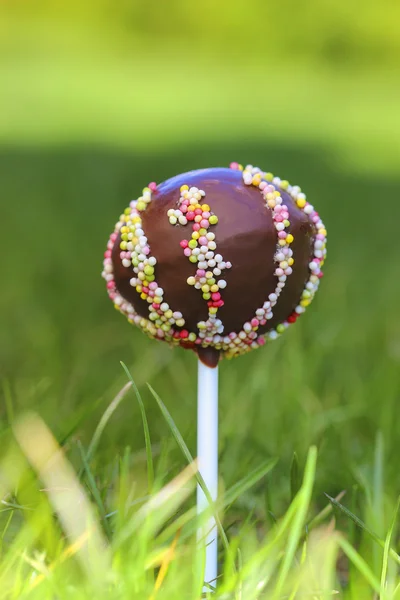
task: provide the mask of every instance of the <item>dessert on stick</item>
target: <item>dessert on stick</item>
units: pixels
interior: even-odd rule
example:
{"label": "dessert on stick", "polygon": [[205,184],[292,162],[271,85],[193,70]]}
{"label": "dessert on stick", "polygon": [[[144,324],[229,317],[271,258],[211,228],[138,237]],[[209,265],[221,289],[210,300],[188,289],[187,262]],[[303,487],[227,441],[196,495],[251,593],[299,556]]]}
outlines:
{"label": "dessert on stick", "polygon": [[[198,440],[199,468],[214,498],[216,494],[217,426],[217,372],[213,372],[222,358],[233,358],[257,348],[278,337],[301,316],[313,299],[319,285],[326,254],[326,229],[318,213],[299,187],[250,165],[243,167],[237,163],[231,163],[230,168],[208,168],[181,174],[159,184],[153,182],[143,189],[141,196],[131,202],[118,221],[110,237],[105,254],[103,273],[109,296],[117,309],[152,338],[195,351],[199,357]],[[207,577],[216,576],[216,535],[207,548]],[[198,500],[203,509],[204,498],[200,489]]]}

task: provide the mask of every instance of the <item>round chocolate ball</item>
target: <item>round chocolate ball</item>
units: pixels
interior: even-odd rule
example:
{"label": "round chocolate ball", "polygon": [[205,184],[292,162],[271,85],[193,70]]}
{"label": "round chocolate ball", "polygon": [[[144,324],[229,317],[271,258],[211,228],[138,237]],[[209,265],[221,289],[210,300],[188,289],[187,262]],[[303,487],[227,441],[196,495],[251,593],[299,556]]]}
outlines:
{"label": "round chocolate ball", "polygon": [[109,240],[105,254],[103,276],[107,283],[108,294],[116,307],[132,322],[152,337],[196,351],[200,359],[210,367],[215,367],[220,357],[234,357],[263,345],[265,341],[275,339],[306,310],[317,290],[326,253],[326,230],[317,212],[298,187],[250,165],[245,167],[233,162],[229,168],[212,168],[193,171],[176,176],[160,184],[150,183],[137,200],[133,200],[121,216]]}

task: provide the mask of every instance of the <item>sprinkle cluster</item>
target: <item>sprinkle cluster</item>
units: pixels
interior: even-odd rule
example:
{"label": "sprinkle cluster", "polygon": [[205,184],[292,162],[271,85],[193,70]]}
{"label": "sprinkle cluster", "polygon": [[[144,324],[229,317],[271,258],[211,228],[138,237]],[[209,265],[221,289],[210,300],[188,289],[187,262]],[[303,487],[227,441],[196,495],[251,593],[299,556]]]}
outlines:
{"label": "sprinkle cluster", "polygon": [[[282,202],[281,194],[276,188],[286,191],[290,195],[297,205],[309,218],[316,227],[316,233],[314,244],[313,257],[309,264],[310,275],[301,296],[299,303],[286,320],[263,336],[271,340],[275,339],[286,330],[288,326],[296,321],[313,299],[318,288],[320,280],[323,276],[322,268],[326,255],[326,241],[327,231],[317,212],[311,204],[306,200],[306,196],[299,186],[291,186],[287,180],[282,180],[271,173],[263,172],[258,168],[249,165],[245,167],[237,163],[231,163],[230,168],[243,171],[243,180],[246,185],[254,185],[260,188],[264,196],[267,206],[272,209],[272,215],[278,234],[277,250],[274,257],[275,261],[278,265],[275,271],[278,280],[277,287],[274,293],[269,295],[268,301],[263,305],[265,317],[271,319],[273,315],[270,309],[276,305],[279,296],[285,284],[288,275],[292,273],[292,265],[294,264],[293,251],[289,248],[294,239],[292,234],[285,232],[286,228],[290,226],[288,208]],[[256,316],[262,316],[261,309],[256,310]],[[261,338],[256,341],[261,344]],[[266,324],[264,320],[259,324]]]}
{"label": "sprinkle cluster", "polygon": [[[144,232],[140,213],[144,211],[151,200],[151,192],[156,184],[150,184],[144,190],[140,198],[131,202],[129,207],[125,210],[111,235],[105,254],[103,276],[106,280],[108,292],[116,308],[122,312],[131,322],[141,327],[151,336],[173,342],[184,340],[189,340],[189,333],[185,330],[175,331],[173,326],[182,328],[185,323],[182,313],[178,311],[173,311],[164,300],[164,290],[156,283],[155,274],[156,258],[151,253],[147,238]],[[127,268],[132,267],[134,275],[130,280],[130,285],[134,287],[140,298],[149,304],[149,319],[144,318],[138,315],[132,305],[119,294],[114,279],[111,255],[113,247],[118,237],[120,233],[120,257],[122,265]]]}
{"label": "sprinkle cluster", "polygon": [[[250,165],[244,167],[237,163],[231,163],[230,168],[241,171],[244,184],[257,186],[271,214],[277,234],[276,250],[274,255],[276,286],[272,292],[266,291],[266,300],[239,332],[224,332],[223,322],[217,318],[217,312],[224,304],[221,292],[228,283],[221,277],[224,270],[233,266],[217,252],[216,234],[210,228],[218,224],[218,218],[204,201],[205,191],[185,185],[180,188],[180,197],[175,208],[168,210],[167,215],[171,225],[187,226],[190,221],[192,230],[191,237],[180,242],[184,254],[196,267],[195,273],[186,280],[188,284],[201,292],[208,307],[208,319],[197,324],[198,332],[190,332],[184,328],[185,320],[181,312],[172,310],[166,301],[164,291],[156,282],[156,257],[152,256],[148,240],[143,229],[141,214],[152,200],[152,194],[158,186],[152,181],[137,200],[133,200],[121,216],[109,239],[104,257],[103,277],[106,281],[108,293],[115,307],[150,336],[187,347],[212,346],[221,351],[229,358],[259,347],[269,340],[275,339],[303,313],[312,300],[318,288],[326,255],[327,232],[319,215],[299,187]],[[287,192],[296,204],[308,217],[315,227],[313,254],[309,264],[309,276],[298,304],[286,320],[265,334],[260,335],[259,331],[273,316],[273,310],[277,303],[294,264],[292,245],[294,239],[290,231],[289,210],[283,200],[281,191]],[[148,319],[138,315],[133,306],[120,295],[115,283],[112,259],[112,250],[120,235],[120,258],[122,266],[133,269],[130,283],[142,300],[148,303]]]}
{"label": "sprinkle cluster", "polygon": [[222,256],[216,252],[217,246],[214,232],[208,231],[210,227],[218,223],[218,218],[211,210],[209,205],[201,202],[205,195],[205,191],[184,184],[180,189],[179,210],[169,209],[167,215],[171,224],[187,225],[188,221],[192,222],[192,232],[190,240],[185,239],[179,242],[184,254],[192,263],[197,265],[195,275],[188,278],[187,283],[202,292],[203,299],[207,302],[208,310],[208,321],[201,321],[197,324],[199,331],[199,343],[211,344],[215,343],[215,337],[223,332],[223,326],[221,320],[216,317],[218,311],[224,304],[221,294],[221,290],[226,288],[227,282],[223,279],[218,279],[225,269],[230,269],[232,265],[229,261],[224,261]]}

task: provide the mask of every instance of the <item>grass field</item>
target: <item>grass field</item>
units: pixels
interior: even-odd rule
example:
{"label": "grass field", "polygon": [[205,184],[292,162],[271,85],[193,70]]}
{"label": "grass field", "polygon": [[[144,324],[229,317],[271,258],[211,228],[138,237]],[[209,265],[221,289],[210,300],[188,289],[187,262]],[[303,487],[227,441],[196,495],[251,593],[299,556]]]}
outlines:
{"label": "grass field", "polygon": [[[195,479],[188,455],[195,456],[196,356],[149,340],[112,309],[100,277],[104,244],[123,207],[151,180],[159,181],[192,168],[227,165],[233,160],[260,166],[301,185],[320,212],[328,229],[328,257],[324,280],[310,311],[278,341],[239,359],[220,364],[220,521],[220,579],[217,592],[207,595],[218,600],[303,599],[400,600],[397,508],[400,486],[398,462],[400,379],[399,259],[398,226],[400,219],[399,84],[395,67],[363,69],[354,64],[341,69],[312,63],[245,63],[218,63],[209,55],[196,62],[196,91],[191,80],[181,86],[194,56],[184,61],[168,47],[135,62],[130,55],[101,53],[101,44],[85,57],[79,44],[71,50],[62,30],[37,30],[35,52],[20,55],[15,49],[32,34],[28,20],[15,29],[20,37],[0,37],[1,58],[0,152],[2,272],[0,303],[0,442],[0,600],[29,599],[197,600],[201,599],[203,556],[195,540]],[[61,41],[59,54],[49,53],[47,36]],[[127,365],[141,396],[135,394],[119,361]],[[141,400],[149,423],[150,441],[142,422]]]}
{"label": "grass field", "polygon": [[[139,407],[132,392],[126,396],[108,423],[90,460],[90,476],[79,449],[86,451],[101,415],[127,379],[118,362],[125,360],[142,393],[150,425],[158,485],[165,483],[185,466],[185,460],[145,383],[149,381],[166,405],[193,455],[195,451],[195,358],[190,354],[149,341],[112,310],[99,277],[104,242],[121,208],[142,184],[156,175],[160,181],[176,171],[203,165],[227,164],[231,158],[249,157],[254,164],[270,165],[278,173],[300,182],[318,207],[329,228],[329,257],[324,282],[312,309],[301,322],[277,342],[244,358],[221,364],[221,435],[220,440],[221,490],[230,488],[264,462],[278,457],[277,466],[236,500],[223,519],[234,540],[244,526],[244,541],[271,533],[273,519],[282,517],[290,504],[293,452],[298,456],[300,478],[310,445],[318,447],[318,460],[308,520],[327,505],[326,493],[333,497],[346,489],[343,502],[384,540],[399,492],[397,450],[400,428],[395,415],[399,391],[400,331],[397,313],[399,283],[395,273],[398,256],[397,231],[399,186],[395,179],[349,174],[331,167],[328,149],[309,146],[301,147],[240,142],[227,148],[214,142],[211,147],[182,148],[166,155],[153,153],[151,160],[137,153],[85,148],[4,149],[1,156],[1,178],[5,202],[2,224],[2,239],[8,258],[3,267],[1,354],[5,400],[2,420],[4,456],[14,447],[7,428],[24,409],[33,409],[43,417],[59,442],[63,443],[89,497],[107,514],[115,510],[118,473],[123,464],[132,490],[123,492],[133,499],[147,496],[146,459]],[[15,538],[30,510],[45,502],[19,482],[11,485],[1,517],[4,529],[3,550],[9,558],[16,543]],[[363,553],[378,581],[383,551],[345,516],[338,514],[338,526]],[[50,562],[62,553],[66,542],[49,542],[40,538],[27,541],[31,560],[38,543]],[[344,598],[372,598],[367,583],[362,596],[345,586]],[[53,597],[47,579],[31,597]],[[149,581],[140,583],[136,597],[146,597]],[[35,568],[27,561],[18,567],[21,576]],[[171,589],[159,597],[198,597],[191,594],[171,596]],[[71,575],[60,566],[60,582]],[[327,548],[337,543],[329,531]],[[110,597],[128,597],[121,591]]]}

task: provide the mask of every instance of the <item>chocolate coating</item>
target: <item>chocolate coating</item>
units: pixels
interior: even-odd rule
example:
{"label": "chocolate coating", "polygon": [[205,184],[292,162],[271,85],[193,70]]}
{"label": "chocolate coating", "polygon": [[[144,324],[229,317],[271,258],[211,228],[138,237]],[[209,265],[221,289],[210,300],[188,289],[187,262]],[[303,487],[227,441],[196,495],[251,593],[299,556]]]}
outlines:
{"label": "chocolate coating", "polygon": [[[195,274],[196,266],[184,255],[180,242],[191,237],[191,226],[171,225],[167,217],[167,210],[179,208],[180,189],[182,185],[193,186],[205,191],[204,202],[210,206],[212,213],[218,216],[218,223],[211,229],[215,234],[216,252],[222,255],[223,260],[232,262],[232,268],[224,272],[223,277],[228,284],[223,291],[224,305],[218,311],[218,317],[223,323],[224,335],[240,331],[244,323],[252,319],[256,311],[276,288],[276,281],[274,255],[276,251],[277,234],[271,213],[258,187],[244,184],[241,171],[225,168],[213,168],[194,171],[176,176],[158,185],[147,208],[142,214],[143,227],[153,256],[157,258],[156,273],[158,285],[164,289],[165,297],[171,308],[182,313],[185,320],[185,329],[196,332],[198,322],[207,320],[208,314],[207,302],[203,298],[201,292],[188,284],[187,279]],[[312,258],[315,227],[307,215],[296,204],[290,195],[277,187],[289,211],[290,226],[288,230],[295,237],[292,246],[294,262],[292,274],[288,278],[273,312],[273,318],[259,328],[258,333],[263,334],[285,321],[298,304],[309,276],[309,263]],[[134,275],[132,267],[123,267],[119,255],[120,235],[114,244],[112,255],[116,286],[120,294],[131,303],[139,315],[148,318],[148,304],[128,282]],[[197,347],[200,358],[210,366],[214,366],[218,363],[219,350]]]}

